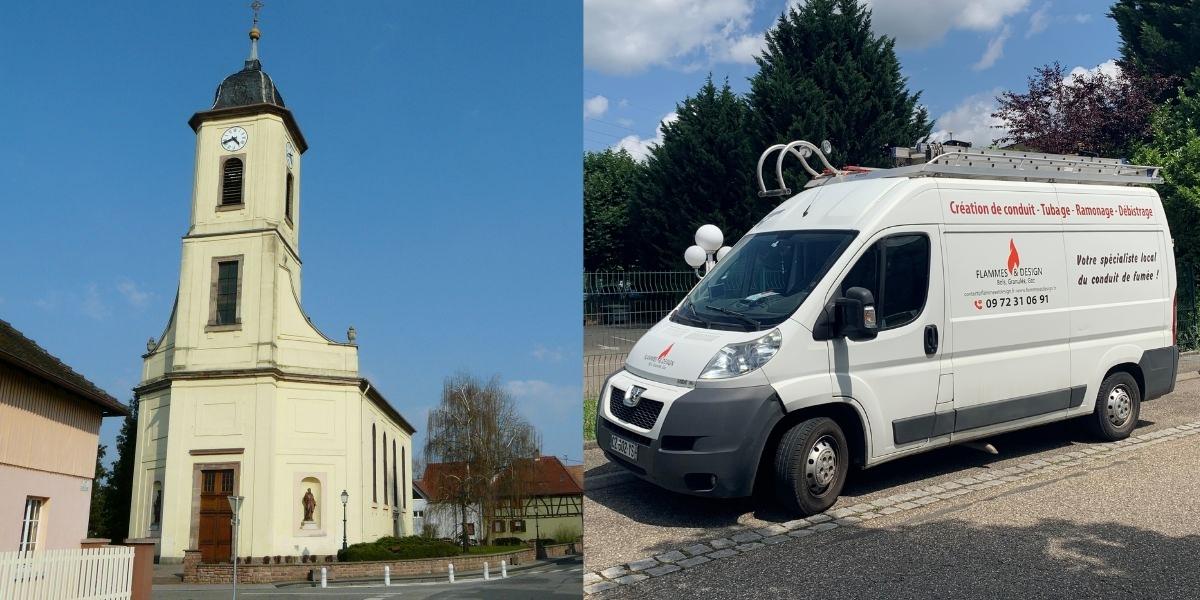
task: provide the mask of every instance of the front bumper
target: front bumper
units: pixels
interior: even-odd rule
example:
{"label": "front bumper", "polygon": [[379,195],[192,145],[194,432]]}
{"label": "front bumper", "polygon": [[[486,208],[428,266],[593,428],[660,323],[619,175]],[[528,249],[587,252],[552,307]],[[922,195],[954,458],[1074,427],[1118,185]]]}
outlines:
{"label": "front bumper", "polygon": [[[773,428],[785,414],[773,388],[769,384],[734,388],[699,388],[686,391],[664,406],[652,431],[637,432],[637,428],[614,417],[609,409],[614,379],[620,376],[626,385],[633,376],[627,373],[619,373],[608,380],[602,390],[596,425],[596,442],[610,460],[642,478],[668,490],[694,495],[714,497],[743,497],[752,493],[762,451]],[[612,450],[613,435],[635,444],[638,448],[637,459],[633,460]]]}

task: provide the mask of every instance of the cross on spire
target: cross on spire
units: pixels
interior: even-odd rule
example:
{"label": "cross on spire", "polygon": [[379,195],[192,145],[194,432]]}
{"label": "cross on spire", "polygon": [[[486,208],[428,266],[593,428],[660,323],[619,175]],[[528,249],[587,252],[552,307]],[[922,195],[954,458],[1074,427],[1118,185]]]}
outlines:
{"label": "cross on spire", "polygon": [[253,0],[249,5],[253,12],[252,28],[249,33],[251,44],[249,61],[258,61],[258,40],[260,36],[260,31],[258,27],[260,16],[260,11],[264,5],[261,0]]}

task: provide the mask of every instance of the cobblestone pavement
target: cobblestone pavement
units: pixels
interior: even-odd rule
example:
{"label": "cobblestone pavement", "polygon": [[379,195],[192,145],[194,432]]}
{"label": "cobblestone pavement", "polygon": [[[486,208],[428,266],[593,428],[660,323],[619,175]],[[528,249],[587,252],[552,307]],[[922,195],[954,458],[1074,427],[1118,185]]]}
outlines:
{"label": "cobblestone pavement", "polygon": [[[686,583],[697,578],[697,574],[722,574],[705,589],[719,596],[722,589],[745,590],[743,579],[724,576],[730,565],[749,562],[758,573],[809,571],[810,564],[797,559],[795,566],[766,569],[762,565],[787,565],[787,557],[808,556],[810,544],[825,537],[854,535],[846,532],[890,527],[946,505],[973,506],[986,496],[1027,487],[1031,481],[1099,470],[1096,486],[1103,488],[1116,475],[1102,468],[1116,461],[1126,462],[1130,452],[1151,453],[1150,447],[1162,443],[1196,445],[1193,435],[1200,431],[1200,380],[1180,381],[1174,394],[1145,404],[1139,429],[1131,439],[1113,444],[1093,443],[1071,423],[1057,424],[989,439],[1001,452],[997,457],[962,447],[947,448],[858,473],[839,502],[824,514],[794,521],[757,505],[755,500],[713,501],[672,494],[635,479],[592,489],[593,473],[606,474],[606,466],[591,457],[585,513],[588,545],[585,591],[633,597],[652,592],[696,590]],[[949,528],[968,537],[958,549],[947,546],[952,566],[954,552],[972,554],[970,535],[982,535],[967,527]],[[773,589],[784,589],[767,576],[755,591],[771,597]],[[911,554],[904,547],[888,549],[891,562]],[[1193,479],[1200,456],[1185,469]],[[1074,535],[1071,525],[1059,524],[1066,534]],[[856,571],[863,565],[845,564],[839,567]],[[900,572],[901,579],[921,574]],[[1054,529],[1040,524],[1038,532]],[[1002,521],[998,526],[1018,528]]]}

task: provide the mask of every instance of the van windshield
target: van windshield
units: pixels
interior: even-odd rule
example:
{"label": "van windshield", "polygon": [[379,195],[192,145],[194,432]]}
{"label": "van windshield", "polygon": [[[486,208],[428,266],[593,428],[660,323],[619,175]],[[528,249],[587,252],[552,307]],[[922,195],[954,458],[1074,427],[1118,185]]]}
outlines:
{"label": "van windshield", "polygon": [[721,262],[692,290],[679,309],[671,317],[672,321],[705,328],[759,330],[773,327],[791,316],[811,292],[833,263],[844,251],[856,234],[852,231],[807,231],[764,232],[743,238]]}

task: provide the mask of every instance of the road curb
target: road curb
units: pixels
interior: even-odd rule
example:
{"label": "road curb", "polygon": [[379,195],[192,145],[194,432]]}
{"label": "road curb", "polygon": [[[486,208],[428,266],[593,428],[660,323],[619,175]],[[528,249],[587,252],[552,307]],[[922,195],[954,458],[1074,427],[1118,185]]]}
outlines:
{"label": "road curb", "polygon": [[1076,466],[1103,461],[1107,465],[1113,455],[1180,438],[1200,434],[1200,420],[1129,437],[1119,442],[1084,447],[1080,449],[1030,461],[1016,466],[978,474],[875,500],[783,523],[754,528],[747,527],[729,532],[723,537],[696,542],[652,556],[601,569],[584,570],[584,593],[589,596],[749,552],[771,545],[844,527],[856,527],[862,522],[901,512],[909,511],[952,498],[998,487]]}

